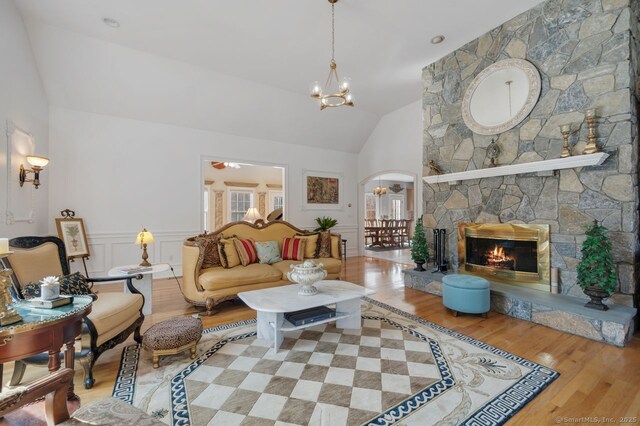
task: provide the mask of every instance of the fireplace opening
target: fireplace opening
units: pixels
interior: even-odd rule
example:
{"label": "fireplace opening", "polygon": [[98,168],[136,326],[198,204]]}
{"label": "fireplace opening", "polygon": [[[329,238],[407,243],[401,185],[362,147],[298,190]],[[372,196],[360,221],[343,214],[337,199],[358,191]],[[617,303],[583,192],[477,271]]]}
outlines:
{"label": "fireplace opening", "polygon": [[550,291],[550,252],[549,225],[543,224],[466,223],[458,222],[458,263],[461,272],[488,277],[489,279],[545,291]]}
{"label": "fireplace opening", "polygon": [[537,241],[520,241],[501,239],[482,238],[466,237],[466,262],[470,264],[486,267],[511,271],[534,273],[538,273],[537,245]]}

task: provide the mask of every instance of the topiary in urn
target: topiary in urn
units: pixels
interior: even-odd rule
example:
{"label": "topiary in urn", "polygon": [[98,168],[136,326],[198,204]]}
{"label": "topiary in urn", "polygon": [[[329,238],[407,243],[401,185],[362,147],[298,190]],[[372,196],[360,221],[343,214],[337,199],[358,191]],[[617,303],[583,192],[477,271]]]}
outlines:
{"label": "topiary in urn", "polygon": [[611,253],[612,245],[607,233],[607,228],[596,223],[587,227],[586,232],[586,238],[582,246],[582,258],[577,268],[578,282],[584,293],[592,299],[585,306],[590,308],[607,311],[608,307],[602,303],[602,299],[609,297],[615,289],[617,284],[617,276],[615,264]]}
{"label": "topiary in urn", "polygon": [[419,218],[416,222],[412,243],[411,250],[411,255],[412,259],[416,264],[415,271],[426,271],[423,267],[424,263],[428,260],[429,256],[429,252],[426,237],[424,230],[422,218]]}

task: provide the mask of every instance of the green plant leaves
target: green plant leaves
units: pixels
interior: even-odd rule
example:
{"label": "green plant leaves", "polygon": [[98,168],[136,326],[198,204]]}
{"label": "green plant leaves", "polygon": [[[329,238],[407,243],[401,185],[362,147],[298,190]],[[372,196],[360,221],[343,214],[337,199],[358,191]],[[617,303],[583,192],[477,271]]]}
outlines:
{"label": "green plant leaves", "polygon": [[324,216],[323,217],[319,217],[315,219],[315,220],[318,225],[318,227],[314,230],[317,231],[325,231],[337,225],[338,221],[335,219],[330,217]]}
{"label": "green plant leaves", "polygon": [[429,257],[429,252],[426,237],[422,220],[420,217],[416,222],[412,243],[411,249],[411,253],[412,259],[416,262],[421,261],[426,262]]}
{"label": "green plant leaves", "polygon": [[591,286],[596,286],[610,294],[614,291],[617,285],[617,276],[616,267],[611,253],[612,245],[607,233],[607,229],[603,226],[594,224],[587,227],[585,234],[586,238],[582,246],[582,258],[577,267],[578,283],[583,290]]}

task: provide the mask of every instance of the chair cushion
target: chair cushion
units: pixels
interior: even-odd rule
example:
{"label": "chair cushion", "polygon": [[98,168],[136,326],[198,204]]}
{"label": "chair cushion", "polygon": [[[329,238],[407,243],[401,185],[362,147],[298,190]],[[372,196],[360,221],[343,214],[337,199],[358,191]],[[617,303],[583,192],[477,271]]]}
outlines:
{"label": "chair cushion", "polygon": [[335,259],[341,259],[342,257],[341,236],[339,235],[331,235],[331,257]]}
{"label": "chair cushion", "polygon": [[239,257],[242,265],[245,266],[250,265],[248,264],[258,263],[258,255],[256,247],[254,241],[251,239],[239,239],[235,238],[234,241],[235,247]]}
{"label": "chair cushion", "polygon": [[470,275],[456,274],[451,274],[443,277],[443,285],[449,286],[457,288],[468,289],[474,290],[475,289],[490,289],[490,284],[486,279],[479,277]]}
{"label": "chair cushion", "polygon": [[[65,295],[89,295],[93,294],[87,282],[85,277],[78,272],[72,274],[60,277],[59,281],[60,285],[60,294]],[[29,283],[22,286],[21,291],[24,298],[29,299],[36,297],[40,297],[41,292],[40,283]]]}
{"label": "chair cushion", "polygon": [[38,282],[43,278],[47,276],[62,276],[63,274],[58,251],[58,246],[52,242],[47,242],[36,247],[29,249],[23,249],[12,247],[11,250],[15,252],[8,256],[8,260],[19,282],[24,284],[32,282]]}
{"label": "chair cushion", "polygon": [[218,245],[221,263],[224,268],[233,268],[241,264],[240,258],[236,249],[233,236],[232,238],[223,238],[219,240]]}
{"label": "chair cushion", "polygon": [[282,273],[271,265],[263,264],[251,264],[246,266],[239,266],[227,269],[219,267],[211,268],[202,271],[198,279],[201,286],[206,290],[211,291],[243,285],[259,283],[273,282],[282,280]]}
{"label": "chair cushion", "polygon": [[155,418],[147,414],[141,410],[121,400],[111,397],[100,399],[80,408],[74,413],[72,418],[59,424],[66,426],[89,425],[118,426],[122,425],[141,426],[167,426]]}
{"label": "chair cushion", "polygon": [[216,234],[212,236],[204,235],[196,237],[195,241],[199,246],[204,253],[201,268],[203,269],[216,266],[222,266],[219,252],[218,243],[221,238],[221,234]]}
{"label": "chair cushion", "polygon": [[203,328],[202,322],[198,319],[190,317],[176,317],[153,325],[144,333],[142,343],[143,347],[152,350],[159,350],[174,349],[200,340]]}
{"label": "chair cushion", "polygon": [[280,254],[279,246],[277,241],[267,241],[265,242],[255,242],[256,250],[257,250],[259,263],[266,264],[271,264],[282,261]]}
{"label": "chair cushion", "polygon": [[285,237],[283,241],[282,248],[282,259],[287,260],[302,261],[304,258],[306,241],[303,239],[297,237],[293,238],[287,238]]}
{"label": "chair cushion", "polygon": [[320,234],[318,244],[318,258],[327,258],[331,257],[331,238],[330,231],[321,231]]}
{"label": "chair cushion", "polygon": [[319,258],[314,261],[317,263],[322,263],[325,270],[330,274],[339,274],[342,269],[342,262],[340,258],[337,259],[333,257],[329,258]]}
{"label": "chair cushion", "polygon": [[143,305],[143,296],[139,294],[132,294],[116,292],[101,292],[97,300],[93,302],[91,312],[87,317],[94,325],[98,334],[97,343],[99,345],[114,337],[134,323],[140,316],[140,310]]}
{"label": "chair cushion", "polygon": [[318,249],[319,233],[314,233],[310,234],[296,234],[294,238],[299,238],[305,240],[304,258],[316,258],[318,254]]}

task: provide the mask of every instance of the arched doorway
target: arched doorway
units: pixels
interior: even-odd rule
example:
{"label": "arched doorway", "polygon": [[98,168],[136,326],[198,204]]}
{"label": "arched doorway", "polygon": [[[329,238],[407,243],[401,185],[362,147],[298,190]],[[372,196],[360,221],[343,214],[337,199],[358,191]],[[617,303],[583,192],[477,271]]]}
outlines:
{"label": "arched doorway", "polygon": [[359,191],[360,201],[359,218],[361,255],[374,258],[378,258],[405,263],[411,263],[410,250],[410,243],[416,218],[419,213],[417,176],[410,172],[395,170],[379,171],[361,182]]}

